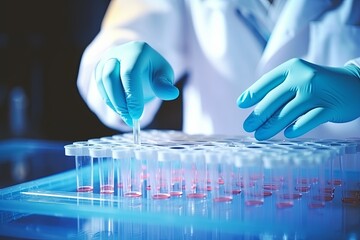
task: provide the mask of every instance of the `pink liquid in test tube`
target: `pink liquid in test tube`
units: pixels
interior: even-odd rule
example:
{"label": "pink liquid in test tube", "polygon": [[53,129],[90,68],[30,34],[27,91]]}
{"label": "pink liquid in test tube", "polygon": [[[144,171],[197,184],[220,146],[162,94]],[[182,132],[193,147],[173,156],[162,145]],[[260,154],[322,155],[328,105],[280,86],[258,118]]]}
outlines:
{"label": "pink liquid in test tube", "polygon": [[112,158],[111,145],[94,145],[96,146],[90,148],[89,151],[90,151],[90,155],[93,159],[98,161],[99,171],[100,193],[103,194],[113,194],[114,192],[114,159]]}
{"label": "pink liquid in test tube", "polygon": [[89,154],[89,147],[92,145],[85,142],[78,142],[75,144],[67,145],[63,148],[65,148],[65,155],[70,156],[74,156],[75,160],[76,170],[76,188],[78,192],[92,192],[94,188],[93,185],[93,161]]}

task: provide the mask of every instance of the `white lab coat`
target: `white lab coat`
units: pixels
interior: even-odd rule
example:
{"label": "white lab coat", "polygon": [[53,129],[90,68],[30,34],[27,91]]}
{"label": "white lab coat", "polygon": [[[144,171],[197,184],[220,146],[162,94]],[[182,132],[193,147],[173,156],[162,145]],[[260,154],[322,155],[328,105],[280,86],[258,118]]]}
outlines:
{"label": "white lab coat", "polygon": [[[97,90],[93,75],[93,71],[103,52],[113,46],[134,40],[147,42],[167,59],[174,69],[176,79],[188,71],[189,79],[183,90],[184,108],[184,121],[183,130],[187,133],[250,135],[242,129],[242,124],[252,109],[239,109],[236,104],[237,97],[263,74],[289,59],[298,57],[317,64],[332,66],[342,66],[351,61],[360,67],[360,0],[345,0],[336,5],[330,0],[299,0],[277,1],[278,5],[268,12],[271,33],[265,49],[247,25],[235,13],[238,8],[246,7],[246,1],[237,0],[112,0],[103,22],[101,30],[97,36],[84,52],[79,70],[78,87],[81,95],[91,109],[106,126],[124,131],[130,130],[113,111],[104,104]],[[308,133],[305,137],[334,138],[360,136],[360,118],[351,122],[339,124],[327,123]],[[141,122],[145,125],[151,122],[161,103],[160,99],[156,99],[146,105]]]}

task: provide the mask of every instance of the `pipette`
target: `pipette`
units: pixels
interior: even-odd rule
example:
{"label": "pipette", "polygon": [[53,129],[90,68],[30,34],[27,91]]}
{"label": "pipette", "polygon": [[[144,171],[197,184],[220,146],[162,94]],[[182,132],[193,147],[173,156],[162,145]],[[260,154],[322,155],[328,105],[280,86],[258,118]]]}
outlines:
{"label": "pipette", "polygon": [[139,145],[141,145],[140,134],[140,123],[138,119],[133,119],[133,136],[134,144]]}

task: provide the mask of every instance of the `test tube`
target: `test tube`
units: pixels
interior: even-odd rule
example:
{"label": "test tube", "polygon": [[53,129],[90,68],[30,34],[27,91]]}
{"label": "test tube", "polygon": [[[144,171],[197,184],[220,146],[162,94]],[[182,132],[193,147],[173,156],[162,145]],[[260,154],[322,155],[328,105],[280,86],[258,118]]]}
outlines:
{"label": "test tube", "polygon": [[210,181],[211,196],[214,202],[229,202],[233,200],[232,191],[232,181],[231,177],[232,169],[231,158],[232,160],[232,154],[228,152],[216,150],[212,150],[214,151],[209,151],[205,152],[205,155],[207,170],[208,181]]}
{"label": "test tube", "polygon": [[170,177],[171,170],[170,163],[171,163],[170,159],[172,158],[172,154],[170,150],[166,150],[162,149],[157,151],[157,157],[153,151],[147,151],[147,163],[149,175],[150,187],[150,192],[152,199],[159,200],[166,199],[170,198],[171,194],[171,175]]}
{"label": "test tube", "polygon": [[344,155],[342,159],[342,175],[343,179],[342,192],[342,202],[349,204],[359,204],[360,202],[359,174],[358,169],[359,164],[357,157],[358,144],[354,142],[348,141],[340,141],[336,143],[342,144],[345,146],[345,150]]}
{"label": "test tube", "polygon": [[203,199],[207,197],[207,185],[206,166],[204,154],[204,151],[200,149],[194,150],[196,149],[190,149],[181,153],[181,160],[184,171],[186,197],[192,199]]}
{"label": "test tube", "polygon": [[328,145],[335,149],[337,154],[336,154],[332,164],[333,170],[333,183],[332,181],[333,186],[337,187],[342,185],[343,180],[342,178],[343,168],[342,163],[343,165],[343,159],[345,155],[345,148],[346,146],[344,144],[333,142]]}
{"label": "test tube", "polygon": [[274,159],[273,166],[273,172],[276,177],[277,183],[279,187],[278,191],[276,191],[276,208],[281,209],[290,208],[294,206],[294,200],[302,198],[302,194],[295,191],[294,186],[293,174],[294,170],[294,163],[291,156],[287,153]]}
{"label": "test tube", "polygon": [[237,153],[237,157],[241,160],[242,164],[242,181],[241,183],[242,191],[244,194],[244,202],[246,206],[259,206],[263,205],[264,201],[264,188],[263,190],[264,175],[262,157],[262,151],[261,147],[259,148],[250,148],[243,149]]}
{"label": "test tube", "polygon": [[312,154],[313,165],[311,169],[312,179],[317,179],[312,182],[312,188],[310,192],[310,196],[308,202],[308,207],[312,209],[317,208],[321,208],[325,207],[326,202],[333,200],[333,189],[329,187],[329,174],[331,177],[331,173],[329,171],[329,163],[331,160],[331,149],[326,147],[318,146],[314,146],[314,150]]}
{"label": "test tube", "polygon": [[333,153],[330,164],[331,172],[331,179],[329,179],[329,187],[333,188],[334,191],[336,186],[341,186],[342,182],[342,175],[341,177],[342,172],[342,168],[341,164],[342,162],[342,158],[344,154],[344,145],[335,142],[333,142],[337,140],[331,139],[322,139],[324,140],[314,141],[314,142],[319,145],[329,147],[333,149]]}
{"label": "test tube", "polygon": [[116,168],[117,180],[118,196],[124,196],[124,185],[126,181],[125,178],[127,175],[127,171],[129,171],[129,165],[131,160],[131,156],[132,152],[130,147],[126,146],[117,146],[113,148],[112,149],[112,156],[114,160],[114,163]]}
{"label": "test tube", "polygon": [[170,195],[173,197],[180,197],[183,195],[183,191],[185,187],[184,171],[181,160],[181,151],[185,151],[186,149],[185,147],[181,146],[172,146],[170,147],[169,148],[168,157],[170,161],[171,174],[170,176],[171,186],[171,190]]}
{"label": "test tube", "polygon": [[310,191],[313,181],[317,181],[316,177],[311,175],[311,170],[313,166],[312,157],[313,149],[309,146],[292,146],[290,149],[290,154],[294,154],[296,157],[293,159],[296,165],[294,175],[295,180],[294,187],[295,185],[295,190],[302,194],[307,193]]}
{"label": "test tube", "polygon": [[243,180],[242,171],[242,159],[235,155],[237,154],[234,151],[233,156],[233,166],[231,171],[232,177],[231,181],[232,183],[232,191],[233,195],[236,195],[241,193],[242,189],[242,178]]}
{"label": "test tube", "polygon": [[287,150],[285,148],[281,147],[279,149],[275,148],[271,148],[267,153],[263,155],[264,173],[264,196],[271,196],[281,188],[283,181],[284,177],[282,173],[278,171],[277,167],[279,163],[278,157],[284,154],[287,154]]}
{"label": "test tube", "polygon": [[100,194],[113,194],[114,192],[114,161],[112,157],[111,146],[111,145],[105,146],[107,145],[95,145],[89,149],[90,153],[90,155],[93,159],[98,161],[99,176],[100,188]]}
{"label": "test tube", "polygon": [[127,149],[121,149],[115,148],[115,154],[118,159],[119,166],[118,164],[119,169],[118,180],[120,177],[120,188],[122,186],[123,196],[127,198],[138,198],[142,196],[142,164],[141,160],[137,159],[135,156],[135,154],[137,147],[133,147],[129,146],[128,158],[127,156],[120,154]]}
{"label": "test tube", "polygon": [[89,154],[89,147],[92,145],[85,143],[81,143],[83,144],[77,143],[79,144],[73,144],[67,145],[63,148],[65,148],[65,155],[68,156],[74,156],[75,160],[76,170],[76,188],[78,192],[93,192],[94,185],[93,184],[93,161]]}

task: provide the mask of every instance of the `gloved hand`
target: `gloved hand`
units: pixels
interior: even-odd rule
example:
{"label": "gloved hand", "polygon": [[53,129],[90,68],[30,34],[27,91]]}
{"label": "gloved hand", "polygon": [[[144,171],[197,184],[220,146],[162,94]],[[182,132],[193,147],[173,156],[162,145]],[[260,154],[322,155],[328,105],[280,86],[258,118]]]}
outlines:
{"label": "gloved hand", "polygon": [[354,65],[349,65],[338,68],[326,67],[313,64],[300,59],[293,59],[286,62],[264,75],[241,95],[237,101],[237,105],[242,108],[246,108],[257,104],[253,111],[244,122],[243,127],[247,132],[251,132],[255,131],[255,139],[262,140],[271,138],[285,128],[284,135],[288,138],[294,138],[302,135],[321,124],[328,122],[341,123],[353,120],[360,116],[360,69]]}
{"label": "gloved hand", "polygon": [[132,119],[139,119],[143,113],[144,105],[155,97],[158,97],[163,100],[171,100],[177,98],[179,94],[179,90],[174,85],[174,74],[171,66],[160,54],[147,44],[143,42],[130,42],[110,49],[106,52],[97,65],[95,71],[95,77],[98,89],[106,104],[119,114],[126,124],[132,127]]}

